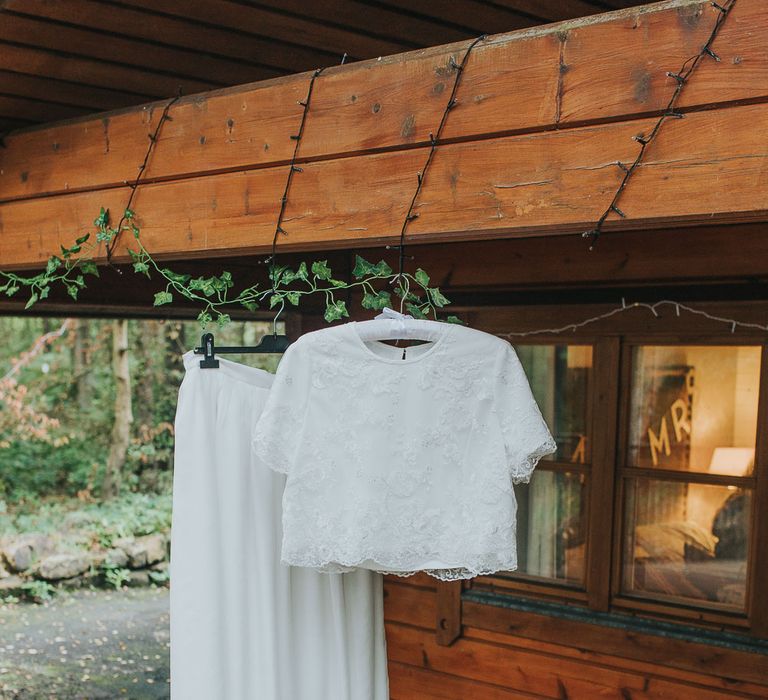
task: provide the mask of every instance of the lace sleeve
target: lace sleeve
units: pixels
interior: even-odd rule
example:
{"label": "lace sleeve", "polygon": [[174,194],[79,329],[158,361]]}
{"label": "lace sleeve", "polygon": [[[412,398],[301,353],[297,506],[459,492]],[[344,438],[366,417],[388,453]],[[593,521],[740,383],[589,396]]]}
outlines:
{"label": "lace sleeve", "polygon": [[532,393],[527,377],[513,347],[508,343],[502,354],[496,385],[495,399],[496,403],[495,410],[498,416],[504,440],[509,472],[512,482],[516,484],[529,482],[533,471],[541,457],[554,453],[557,447]]}
{"label": "lace sleeve", "polygon": [[292,468],[296,452],[297,437],[300,432],[304,417],[310,383],[307,355],[297,342],[290,346],[280,361],[266,404],[252,431],[252,447],[256,456],[271,469],[287,475]]}

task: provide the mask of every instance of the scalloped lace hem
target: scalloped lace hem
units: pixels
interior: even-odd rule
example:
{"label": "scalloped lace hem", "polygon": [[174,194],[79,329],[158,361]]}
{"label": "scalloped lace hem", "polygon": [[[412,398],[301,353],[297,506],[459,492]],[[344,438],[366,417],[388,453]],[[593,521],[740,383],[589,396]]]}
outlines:
{"label": "scalloped lace hem", "polygon": [[369,561],[373,558],[361,558],[356,562],[345,564],[334,561],[323,561],[304,558],[287,560],[283,559],[283,563],[288,565],[314,569],[321,573],[331,574],[348,573],[361,569],[370,570],[383,575],[392,575],[404,578],[423,573],[442,581],[450,581],[463,580],[485,575],[491,575],[501,571],[508,572],[517,570],[517,561],[501,562],[492,565],[486,564],[479,564],[475,566],[450,567],[442,568],[415,568],[406,570],[400,569],[391,569],[386,567],[362,566],[363,562]]}
{"label": "scalloped lace hem", "polygon": [[510,472],[513,484],[518,484],[529,483],[533,472],[541,459],[546,456],[555,453],[557,449],[557,445],[553,438],[549,438],[542,443],[534,450],[523,459],[510,465]]}

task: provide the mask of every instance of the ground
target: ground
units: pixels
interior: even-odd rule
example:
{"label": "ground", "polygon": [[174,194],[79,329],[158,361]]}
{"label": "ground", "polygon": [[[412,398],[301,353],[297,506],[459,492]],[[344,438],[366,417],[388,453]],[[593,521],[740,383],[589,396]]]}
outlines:
{"label": "ground", "polygon": [[17,604],[0,606],[0,699],[43,700],[101,700],[117,698],[146,699],[170,698],[168,588],[138,588],[118,591],[85,590],[61,594],[45,605]]}

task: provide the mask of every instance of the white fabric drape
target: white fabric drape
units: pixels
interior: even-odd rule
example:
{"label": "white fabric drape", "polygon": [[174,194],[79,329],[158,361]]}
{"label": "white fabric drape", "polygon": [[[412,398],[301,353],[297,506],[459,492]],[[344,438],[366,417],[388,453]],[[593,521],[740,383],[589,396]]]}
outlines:
{"label": "white fabric drape", "polygon": [[365,570],[344,574],[322,574],[315,571],[289,567],[280,563],[282,496],[285,478],[257,460],[251,449],[251,431],[264,405],[273,379],[269,373],[222,359],[218,369],[200,369],[199,358],[189,352],[184,355],[186,374],[180,389],[175,424],[175,456],[171,552],[171,697],[176,700],[384,700],[388,697],[381,576]]}

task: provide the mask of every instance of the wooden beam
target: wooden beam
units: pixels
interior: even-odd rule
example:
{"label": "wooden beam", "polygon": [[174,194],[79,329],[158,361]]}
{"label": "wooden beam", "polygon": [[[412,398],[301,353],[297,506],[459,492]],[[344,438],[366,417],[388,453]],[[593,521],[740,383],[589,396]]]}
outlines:
{"label": "wooden beam", "polygon": [[[703,0],[674,0],[666,3],[493,38],[470,58],[459,92],[460,107],[450,112],[445,135],[415,208],[420,217],[408,227],[411,242],[574,233],[591,227],[610,201],[623,173],[615,161],[631,162],[639,147],[632,137],[650,131],[657,113],[673,89],[662,68],[677,68],[709,36],[717,10]],[[454,78],[448,59],[462,56],[466,43],[331,70],[318,80],[299,154],[303,172],[294,178],[284,222],[288,235],[280,239],[281,248],[306,250],[379,245],[395,240],[426,155],[428,134],[436,128]],[[307,85],[306,74],[182,100],[165,126],[135,201],[145,245],[156,255],[172,258],[265,252],[270,246],[286,174]],[[667,120],[620,203],[628,219],[609,218],[607,230],[766,219],[768,210],[767,151],[760,137],[768,128],[768,50],[759,30],[768,26],[768,2],[740,0],[714,46],[723,60],[704,62],[684,94],[685,119]],[[157,105],[11,135],[0,155],[0,259],[5,267],[33,267],[89,229],[101,205],[119,213],[129,195],[123,183],[133,179],[150,131],[160,112]]]}
{"label": "wooden beam", "polygon": [[[632,136],[649,131],[653,122],[649,119],[453,144],[440,148],[414,211],[420,214],[408,230],[411,242],[572,233],[589,228],[610,201],[622,175],[615,160],[630,161],[638,147]],[[764,220],[768,211],[767,154],[757,135],[768,132],[768,105],[759,104],[692,113],[684,120],[668,120],[620,203],[628,219],[609,218],[608,228],[649,228],[681,223]],[[281,248],[311,250],[335,247],[375,246],[395,240],[426,155],[424,148],[306,163],[294,182],[286,211]],[[157,255],[169,257],[257,253],[270,249],[277,207],[286,178],[285,166],[143,185],[134,200],[145,246]],[[128,195],[124,187],[43,198],[12,201],[0,205],[0,257],[5,267],[38,265],[54,252],[91,228],[101,205],[119,213]],[[127,259],[125,237],[117,260]],[[100,140],[107,142],[102,125]]]}
{"label": "wooden beam", "polygon": [[[458,94],[459,106],[451,112],[444,134],[445,140],[470,141],[505,134],[517,134],[656,113],[665,106],[675,85],[665,72],[678,70],[685,59],[696,53],[711,31],[717,12],[706,0],[677,0],[497,36],[478,46],[470,60]],[[308,161],[424,146],[439,123],[454,77],[448,60],[460,58],[467,42],[328,69],[317,81],[299,159]],[[288,138],[298,126],[302,111],[297,101],[305,97],[309,76],[302,74],[185,98],[173,108],[174,122],[166,124],[147,172],[148,179],[174,179],[230,170],[263,168],[289,160],[295,143]],[[0,158],[0,200],[110,187],[134,177],[147,135],[161,111],[156,104],[14,135]],[[722,62],[704,61],[682,95],[680,110],[692,110],[730,102],[768,99],[768,42],[763,41],[763,28],[768,27],[768,4],[758,0],[739,0],[715,44]],[[132,89],[150,91],[150,82],[126,75],[123,82]],[[109,118],[110,150],[104,149],[102,119]],[[174,94],[173,88],[151,85],[162,94]],[[18,56],[14,59],[20,71],[28,57]],[[0,46],[0,60],[10,48]],[[95,74],[91,84],[102,84]]]}

